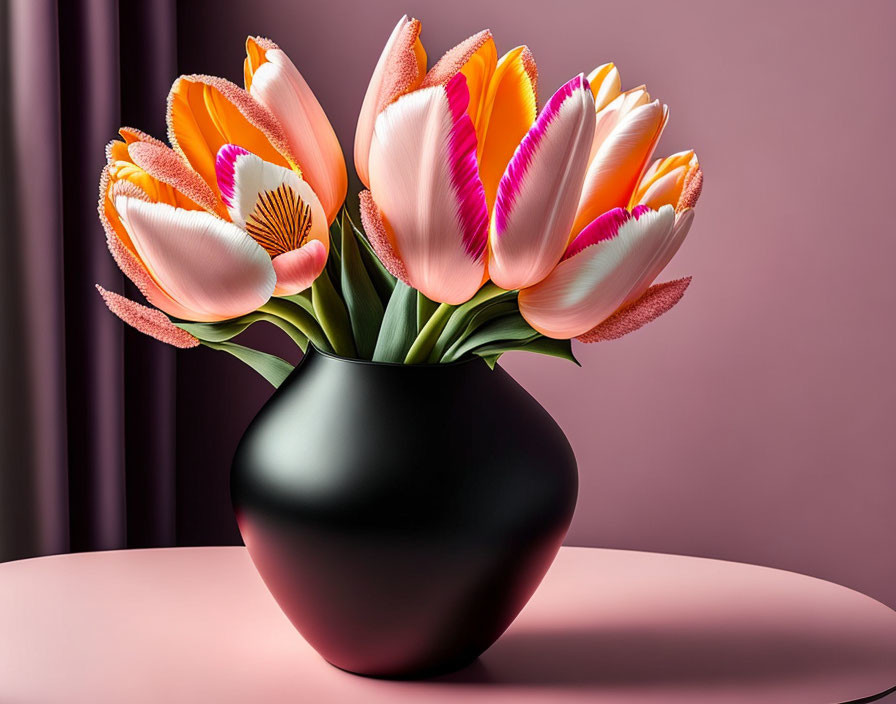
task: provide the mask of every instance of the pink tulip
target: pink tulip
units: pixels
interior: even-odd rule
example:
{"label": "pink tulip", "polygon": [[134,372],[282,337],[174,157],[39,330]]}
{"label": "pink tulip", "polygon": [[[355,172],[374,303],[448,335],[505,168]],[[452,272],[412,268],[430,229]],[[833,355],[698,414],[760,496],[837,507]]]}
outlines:
{"label": "pink tulip", "polygon": [[[621,207],[613,209],[593,221],[570,244],[562,260],[546,278],[534,286],[520,291],[519,304],[522,315],[534,329],[549,337],[563,339],[584,336],[619,311],[638,303],[683,242],[693,219],[693,210],[687,209],[676,215],[671,205],[666,205],[656,211],[640,205],[630,213]],[[667,302],[670,308],[678,299],[673,296]]]}
{"label": "pink tulip", "polygon": [[246,91],[273,114],[283,127],[289,147],[297,160],[302,177],[311,186],[323,206],[328,222],[332,222],[345,199],[347,188],[347,176],[345,162],[338,139],[323,109],[304,79],[288,56],[275,43],[260,37],[247,39],[247,56],[244,69]]}

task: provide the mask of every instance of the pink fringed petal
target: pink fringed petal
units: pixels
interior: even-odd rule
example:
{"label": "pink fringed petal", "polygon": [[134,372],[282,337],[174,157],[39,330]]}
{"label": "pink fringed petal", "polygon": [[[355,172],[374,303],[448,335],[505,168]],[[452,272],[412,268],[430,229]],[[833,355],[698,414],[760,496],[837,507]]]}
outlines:
{"label": "pink fringed petal", "polygon": [[698,166],[689,171],[685,179],[681,195],[676,206],[676,213],[682,212],[695,206],[702,192],[703,178],[703,173],[701,168]]}
{"label": "pink fringed petal", "polygon": [[389,236],[381,214],[369,190],[364,190],[359,194],[361,222],[368,239],[381,262],[392,275],[406,284],[410,285],[406,268],[394,250],[394,246]]}
{"label": "pink fringed petal", "polygon": [[693,277],[686,277],[680,279],[653,285],[637,301],[618,311],[589,331],[575,338],[584,343],[592,343],[613,340],[635,331],[664,314],[677,304],[683,296]]}
{"label": "pink fringed petal", "polygon": [[137,330],[161,342],[180,348],[191,348],[200,345],[199,340],[189,333],[173,324],[168,317],[158,310],[139,304],[120,295],[106,290],[97,284],[96,287],[110,311],[123,321]]}
{"label": "pink fringed petal", "polygon": [[287,296],[296,294],[310,287],[323,270],[327,260],[328,250],[320,240],[311,240],[300,248],[289,251],[273,258],[272,263],[277,279],[274,295],[279,296]]}
{"label": "pink fringed petal", "polygon": [[147,141],[136,141],[129,144],[128,152],[134,163],[154,178],[171,186],[208,212],[216,213],[221,209],[218,200],[211,188],[178,154],[168,147]]}
{"label": "pink fringed petal", "polygon": [[456,76],[464,66],[482,46],[492,38],[490,30],[486,29],[479,32],[466,39],[445,53],[426,75],[422,83],[421,88],[443,85]]}
{"label": "pink fringed petal", "polygon": [[410,19],[405,15],[398,23],[389,38],[375,68],[366,92],[359,116],[355,134],[354,153],[355,166],[359,177],[364,185],[369,185],[369,171],[368,164],[370,147],[377,116],[387,106],[403,95],[418,87],[424,78],[425,64],[425,56],[422,57],[423,67],[415,50],[421,29],[421,23],[415,19]]}
{"label": "pink fringed petal", "polygon": [[124,139],[126,144],[131,144],[136,142],[140,142],[152,144],[163,147],[167,146],[164,142],[138,129],[125,126],[122,126],[119,130],[120,136]]}

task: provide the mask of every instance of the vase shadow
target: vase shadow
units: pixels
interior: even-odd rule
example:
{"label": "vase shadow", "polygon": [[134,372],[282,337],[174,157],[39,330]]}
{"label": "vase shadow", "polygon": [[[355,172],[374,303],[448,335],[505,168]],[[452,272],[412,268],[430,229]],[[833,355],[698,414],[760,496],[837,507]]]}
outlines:
{"label": "vase shadow", "polygon": [[854,639],[835,638],[818,632],[796,633],[767,625],[745,632],[742,624],[736,629],[726,629],[722,623],[714,627],[663,624],[651,629],[645,626],[614,629],[596,627],[576,629],[510,630],[476,662],[460,671],[440,677],[436,681],[455,685],[534,686],[579,688],[705,684],[753,685],[835,672],[880,672],[890,665],[880,647]]}

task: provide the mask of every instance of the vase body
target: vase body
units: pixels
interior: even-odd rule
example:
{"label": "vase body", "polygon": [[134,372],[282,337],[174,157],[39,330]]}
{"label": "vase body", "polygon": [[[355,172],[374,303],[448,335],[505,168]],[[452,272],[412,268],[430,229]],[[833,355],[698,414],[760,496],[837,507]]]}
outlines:
{"label": "vase body", "polygon": [[311,350],[248,427],[236,453],[231,476],[231,491],[239,527],[253,562],[273,596],[303,637],[331,664],[354,673],[391,678],[421,677],[457,669],[473,660],[500,636],[532,595],[556,555],[573,516],[578,484],[575,458],[563,433],[547,412],[499,366],[493,371],[480,359],[448,365],[392,365],[342,359]]}

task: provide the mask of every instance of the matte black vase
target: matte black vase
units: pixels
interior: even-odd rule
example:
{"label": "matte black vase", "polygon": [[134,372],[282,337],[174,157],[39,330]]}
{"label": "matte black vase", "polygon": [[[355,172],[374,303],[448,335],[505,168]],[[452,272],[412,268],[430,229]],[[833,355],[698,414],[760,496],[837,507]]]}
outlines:
{"label": "matte black vase", "polygon": [[387,678],[421,678],[457,669],[474,660],[502,634],[532,595],[556,555],[573,515],[578,485],[575,458],[563,432],[544,409],[502,369],[491,370],[481,359],[445,365],[396,365],[347,360],[311,350],[249,426],[234,459],[231,488],[238,523],[253,562],[275,599],[305,639],[331,664],[354,673]]}

